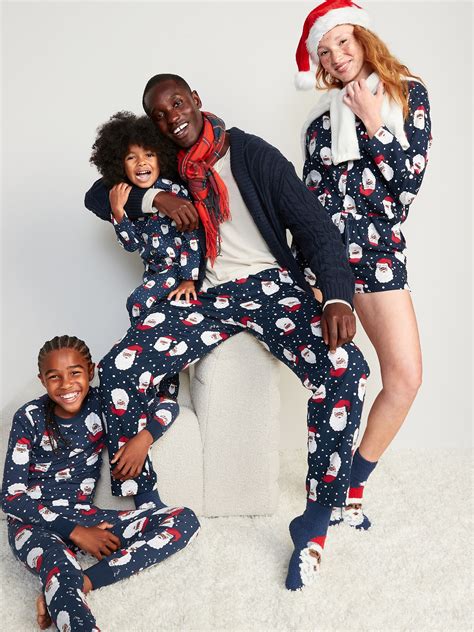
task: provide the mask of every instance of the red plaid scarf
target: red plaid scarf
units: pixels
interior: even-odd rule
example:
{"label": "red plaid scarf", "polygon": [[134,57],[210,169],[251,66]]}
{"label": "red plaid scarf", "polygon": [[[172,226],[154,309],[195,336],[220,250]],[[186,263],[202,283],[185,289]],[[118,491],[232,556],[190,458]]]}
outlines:
{"label": "red plaid scarf", "polygon": [[181,150],[178,154],[178,168],[180,176],[186,181],[205,231],[206,241],[206,255],[213,265],[220,250],[219,224],[230,218],[229,200],[226,185],[212,166],[223,156],[223,149],[225,141],[225,123],[220,119],[211,113],[203,112],[203,131],[197,143],[187,150]]}

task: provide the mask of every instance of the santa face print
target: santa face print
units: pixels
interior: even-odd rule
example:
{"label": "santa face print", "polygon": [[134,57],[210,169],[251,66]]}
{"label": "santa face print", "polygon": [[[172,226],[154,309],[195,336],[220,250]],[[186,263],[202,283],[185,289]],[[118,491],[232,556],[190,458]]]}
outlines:
{"label": "santa face print", "polygon": [[112,390],[111,395],[113,403],[112,411],[117,415],[121,416],[125,413],[128,407],[129,399],[128,395],[124,389],[117,388]]}
{"label": "santa face print", "polygon": [[318,337],[322,337],[321,322],[321,318],[320,316],[316,316],[311,319],[310,323],[311,331],[313,335]]}
{"label": "santa face print", "polygon": [[413,158],[413,166],[414,172],[418,175],[424,170],[426,162],[424,157],[422,155],[418,154]]}
{"label": "santa face print", "polygon": [[359,380],[358,385],[358,396],[360,400],[360,401],[364,401],[365,394],[367,381],[367,377],[364,373]]}
{"label": "santa face print", "polygon": [[172,336],[160,336],[155,343],[154,346],[155,349],[160,352],[168,350],[173,342],[176,342],[176,339]]}
{"label": "santa face print", "polygon": [[371,195],[375,189],[375,176],[371,170],[365,167],[362,173],[362,183],[360,186],[359,190],[362,195],[367,196]]}
{"label": "santa face print", "polygon": [[206,331],[201,334],[200,338],[201,338],[202,342],[208,346],[215,344],[227,338],[227,335],[223,333],[214,331]]}
{"label": "santa face print", "polygon": [[273,281],[262,281],[261,284],[262,290],[265,295],[270,296],[274,294],[280,290],[279,285],[277,284]]}
{"label": "santa face print", "polygon": [[138,490],[138,485],[136,481],[132,480],[125,480],[121,485],[121,492],[123,496],[129,496],[136,495],[136,494]]}
{"label": "santa face print", "polygon": [[363,48],[354,35],[354,28],[350,23],[336,26],[327,32],[321,39],[318,46],[317,53],[320,65],[333,77],[341,81],[344,86],[349,82],[365,78],[371,73],[366,63]]}
{"label": "santa face print", "polygon": [[165,426],[169,425],[172,421],[173,417],[172,413],[168,410],[164,409],[161,409],[155,412],[154,418],[160,425]]}
{"label": "santa face print", "polygon": [[341,466],[341,459],[338,453],[335,452],[330,455],[330,463],[327,470],[325,475],[323,477],[323,481],[329,483],[333,482],[336,478],[338,473]]}
{"label": "santa face print", "polygon": [[41,567],[43,550],[41,547],[35,547],[30,550],[27,556],[27,563],[30,568],[35,570],[38,572]]}
{"label": "santa face print", "polygon": [[194,326],[200,323],[204,318],[203,314],[197,312],[193,312],[184,317],[180,317],[180,321],[185,325],[189,327]]}
{"label": "santa face print", "polygon": [[57,617],[56,621],[56,625],[58,629],[59,632],[71,632],[70,619],[69,615],[66,611],[62,610],[64,611],[60,611]]}
{"label": "santa face print", "polygon": [[306,186],[311,190],[315,190],[318,187],[321,180],[321,173],[316,170],[311,170],[306,177],[305,182]]}
{"label": "santa face print", "polygon": [[15,546],[16,550],[20,550],[31,536],[33,531],[23,526],[16,532],[15,539]]}
{"label": "santa face print", "polygon": [[313,403],[321,403],[325,400],[326,396],[326,388],[324,384],[321,384],[314,393],[314,394],[311,399]]}
{"label": "santa face print", "polygon": [[376,229],[373,223],[371,223],[368,228],[368,239],[369,243],[373,246],[377,246],[380,238],[380,235]]}
{"label": "santa face print", "polygon": [[317,497],[317,493],[316,489],[319,482],[314,479],[310,479],[309,490],[308,498],[313,501],[316,501]]}
{"label": "santa face print", "polygon": [[90,437],[96,440],[102,435],[103,430],[102,421],[100,417],[96,413],[92,412],[86,418],[84,422],[89,431]]}
{"label": "santa face print", "polygon": [[359,245],[355,243],[350,243],[349,246],[349,262],[355,264],[355,263],[359,263],[362,258],[363,254],[362,247]]}
{"label": "santa face print", "polygon": [[287,335],[291,334],[294,330],[295,329],[295,325],[293,321],[291,319],[287,318],[279,318],[281,319],[277,319],[276,323],[277,328],[281,329],[283,334]]}
{"label": "santa face print", "polygon": [[41,362],[39,378],[46,390],[50,399],[55,403],[54,413],[63,418],[72,418],[78,414],[89,391],[89,383],[93,376],[94,370],[94,365],[75,349],[64,348],[57,350],[51,351],[44,356]]}
{"label": "santa face print", "polygon": [[91,495],[94,490],[95,484],[95,480],[92,478],[86,478],[81,482],[80,487],[82,491],[85,495]]}
{"label": "santa face print", "polygon": [[389,259],[380,259],[376,264],[375,276],[378,282],[383,283],[388,283],[393,280],[393,274],[391,266],[392,264]]}
{"label": "santa face print", "polygon": [[312,156],[316,147],[317,139],[317,132],[314,132],[309,140],[308,145],[308,151],[310,156]]}
{"label": "santa face print", "polygon": [[407,206],[411,204],[415,197],[415,194],[412,193],[407,191],[404,191],[400,193],[399,199],[401,203],[405,206]]}
{"label": "santa face print", "polygon": [[415,111],[413,115],[413,123],[414,127],[421,130],[424,129],[425,125],[425,109],[422,105],[415,110]]}
{"label": "santa face print", "polygon": [[341,431],[346,427],[347,423],[347,411],[350,405],[348,401],[344,400],[340,400],[333,408],[331,414],[329,423],[333,430],[337,431]]}
{"label": "santa face print", "polygon": [[163,313],[155,312],[148,315],[141,324],[137,325],[137,329],[142,330],[153,328],[165,321],[165,317]]}
{"label": "santa face print", "polygon": [[139,380],[139,391],[143,393],[147,390],[150,384],[150,382],[152,378],[151,372],[147,371],[145,371],[140,375]]}
{"label": "santa face print", "polygon": [[42,494],[41,487],[40,485],[34,485],[27,489],[27,494],[30,498],[37,499],[41,498]]}
{"label": "santa face print", "polygon": [[136,355],[142,351],[142,348],[138,345],[133,345],[124,349],[116,356],[115,361],[115,365],[118,369],[122,370],[126,370],[130,368],[133,364],[135,360]]}
{"label": "santa face print", "polygon": [[17,442],[14,448],[12,457],[15,464],[24,464],[28,462],[30,457],[30,441],[26,438],[20,438]]}
{"label": "santa face print", "polygon": [[342,347],[337,347],[335,352],[328,351],[328,357],[333,367],[330,370],[330,375],[334,377],[340,377],[344,373],[347,368],[348,364],[348,354],[346,350]]}
{"label": "santa face print", "polygon": [[316,436],[316,432],[315,428],[310,428],[308,431],[308,451],[311,455],[312,454],[316,451],[317,447]]}
{"label": "santa face print", "polygon": [[59,587],[59,580],[57,576],[59,572],[59,567],[54,567],[50,572],[47,577],[44,591],[45,593],[46,604],[49,606],[53,597],[57,591]]}
{"label": "santa face print", "polygon": [[320,157],[322,162],[324,166],[329,167],[332,163],[332,156],[331,151],[329,147],[323,147],[320,151]]}
{"label": "santa face print", "polygon": [[385,214],[391,220],[394,216],[393,207],[394,201],[391,197],[387,196],[383,201],[383,206]]}

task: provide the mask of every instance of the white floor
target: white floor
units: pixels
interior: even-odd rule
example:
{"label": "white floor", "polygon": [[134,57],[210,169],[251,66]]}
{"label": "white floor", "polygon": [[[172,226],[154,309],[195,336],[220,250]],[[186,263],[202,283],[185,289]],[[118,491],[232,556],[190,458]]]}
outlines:
{"label": "white floor", "polygon": [[[102,632],[254,630],[263,631],[414,631],[466,632],[473,630],[472,575],[472,553],[471,456],[469,452],[432,452],[392,450],[374,473],[366,490],[366,505],[374,524],[370,533],[360,533],[344,526],[333,528],[327,539],[321,577],[317,585],[298,593],[289,593],[284,587],[286,567],[291,551],[287,528],[288,521],[300,511],[305,501],[301,483],[304,478],[305,458],[302,452],[282,455],[281,498],[278,513],[269,518],[221,518],[204,520],[201,534],[189,548],[165,563],[119,584],[92,593],[89,602]],[[2,527],[1,582],[3,590],[1,628],[10,632],[35,630],[33,604],[38,588],[37,581],[12,556]]]}

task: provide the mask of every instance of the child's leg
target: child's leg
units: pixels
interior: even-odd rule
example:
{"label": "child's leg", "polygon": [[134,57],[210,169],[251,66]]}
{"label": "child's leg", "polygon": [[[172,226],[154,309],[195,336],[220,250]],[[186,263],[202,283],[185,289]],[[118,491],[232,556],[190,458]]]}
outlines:
{"label": "child's leg", "polygon": [[122,513],[111,531],[121,539],[122,548],[96,564],[85,571],[85,575],[91,580],[93,590],[122,580],[143,569],[156,564],[169,557],[186,546],[197,534],[200,527],[198,519],[192,510],[187,508],[170,508],[166,507],[161,509],[143,510],[137,517],[137,511]]}
{"label": "child's leg", "polygon": [[11,522],[8,527],[10,545],[15,556],[27,566],[34,574],[38,575],[43,588],[44,602],[41,597],[37,605],[38,623],[48,624],[48,616],[44,613],[45,609],[58,629],[83,630],[91,631],[98,630],[95,620],[85,600],[84,589],[85,578],[81,568],[74,554],[60,537],[53,533],[34,525],[26,525],[16,522]]}

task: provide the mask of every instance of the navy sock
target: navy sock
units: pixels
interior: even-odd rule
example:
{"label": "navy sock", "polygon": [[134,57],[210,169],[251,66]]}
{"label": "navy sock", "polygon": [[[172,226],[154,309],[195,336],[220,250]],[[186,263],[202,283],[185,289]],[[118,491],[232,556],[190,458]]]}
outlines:
{"label": "navy sock", "polygon": [[357,449],[353,457],[350,480],[350,485],[347,497],[346,507],[343,511],[344,521],[355,528],[366,530],[370,528],[371,523],[367,516],[364,515],[360,507],[347,507],[347,505],[361,505],[362,503],[365,483],[376,466],[378,462],[370,462],[363,457]]}
{"label": "navy sock", "polygon": [[316,578],[331,514],[331,508],[308,500],[306,509],[302,515],[295,518],[290,524],[289,529],[295,548],[290,560],[286,582],[287,590],[298,590],[311,583]]}
{"label": "navy sock", "polygon": [[141,493],[134,496],[135,507],[138,508],[145,504],[152,503],[154,507],[158,509],[167,506],[162,501],[157,490],[156,489],[150,491]]}

